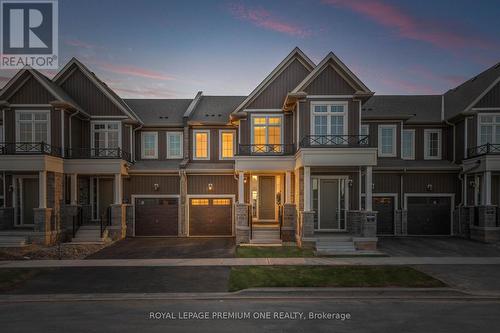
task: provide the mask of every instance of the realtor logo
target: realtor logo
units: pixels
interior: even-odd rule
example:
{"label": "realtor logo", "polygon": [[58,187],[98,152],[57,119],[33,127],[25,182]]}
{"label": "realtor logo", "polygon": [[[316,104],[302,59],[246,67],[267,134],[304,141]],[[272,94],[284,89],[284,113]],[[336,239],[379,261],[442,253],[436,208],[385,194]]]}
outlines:
{"label": "realtor logo", "polygon": [[2,0],[0,4],[1,30],[0,39],[0,68],[5,69],[18,69],[28,65],[34,68],[43,69],[58,69],[58,5],[57,0],[16,0]]}

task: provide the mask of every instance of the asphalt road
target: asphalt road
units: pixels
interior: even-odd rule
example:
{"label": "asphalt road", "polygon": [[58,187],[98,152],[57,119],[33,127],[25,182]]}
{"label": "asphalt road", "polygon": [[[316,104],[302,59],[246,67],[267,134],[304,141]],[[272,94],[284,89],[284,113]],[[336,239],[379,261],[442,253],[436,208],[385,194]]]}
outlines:
{"label": "asphalt road", "polygon": [[[182,300],[142,300],[41,302],[28,302],[0,303],[0,326],[3,332],[122,332],[266,332],[423,332],[495,332],[500,324],[500,301],[450,300],[444,301],[400,300],[287,300],[208,300],[204,301]],[[281,312],[290,316],[299,311],[307,318],[310,313],[342,313],[345,319],[278,319],[273,317]],[[232,320],[228,319],[184,319],[195,312],[200,316],[207,312],[209,317],[225,312],[248,313],[251,319]],[[150,319],[151,313],[170,314],[178,319]],[[254,316],[268,316],[272,319],[253,319]],[[351,319],[346,319],[348,313]]]}

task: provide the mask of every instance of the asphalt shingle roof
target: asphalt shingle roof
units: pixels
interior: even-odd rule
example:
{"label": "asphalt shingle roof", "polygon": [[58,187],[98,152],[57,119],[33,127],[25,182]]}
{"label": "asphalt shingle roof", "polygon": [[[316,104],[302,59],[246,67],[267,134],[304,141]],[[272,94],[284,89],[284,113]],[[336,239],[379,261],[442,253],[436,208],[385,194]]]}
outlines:
{"label": "asphalt shingle roof", "polygon": [[141,118],[146,126],[156,126],[154,125],[163,126],[167,125],[174,126],[182,126],[184,113],[188,107],[192,100],[193,99],[124,99],[125,103]]}
{"label": "asphalt shingle roof", "polygon": [[374,95],[362,106],[362,117],[373,116],[379,116],[383,117],[390,116],[394,116],[415,115],[406,122],[410,123],[433,122],[441,122],[441,95]]}
{"label": "asphalt shingle roof", "polygon": [[189,120],[202,123],[225,123],[229,122],[230,114],[235,110],[238,105],[242,103],[246,96],[202,96],[195,108]]}

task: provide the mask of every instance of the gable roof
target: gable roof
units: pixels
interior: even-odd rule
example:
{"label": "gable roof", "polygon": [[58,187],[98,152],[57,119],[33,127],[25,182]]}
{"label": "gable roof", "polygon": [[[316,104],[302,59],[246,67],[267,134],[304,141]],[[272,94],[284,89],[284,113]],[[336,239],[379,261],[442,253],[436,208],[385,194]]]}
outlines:
{"label": "gable roof", "polygon": [[190,123],[215,124],[227,124],[230,120],[230,115],[234,110],[247,96],[201,96],[200,100],[188,120]]}
{"label": "gable roof", "polygon": [[245,106],[252,102],[274,79],[296,59],[302,60],[302,64],[309,67],[308,69],[311,70],[315,67],[315,64],[296,46],[288,55],[260,84],[239,104],[236,108],[232,114],[235,114],[241,112]]}
{"label": "gable roof", "polygon": [[362,119],[408,119],[407,123],[418,123],[441,122],[442,99],[442,95],[376,95],[371,97],[368,101],[363,104],[362,109]]}
{"label": "gable roof", "polygon": [[96,76],[94,72],[90,71],[86,66],[77,59],[73,57],[53,79],[56,84],[60,84],[63,77],[72,67],[74,65],[86,76],[94,83],[99,90],[100,90],[125,114],[141,123],[142,123],[142,119],[136,114],[133,111],[121,97],[120,97],[101,80]]}
{"label": "gable roof", "polygon": [[499,62],[481,73],[458,86],[448,91],[444,94],[444,105],[446,118],[451,118],[463,112],[469,111],[484,95],[500,81],[500,62]]}
{"label": "gable roof", "polygon": [[124,100],[133,111],[140,116],[146,126],[172,126],[183,127],[183,117],[186,110],[192,101],[192,99],[126,99]]}
{"label": "gable roof", "polygon": [[330,52],[313,70],[299,85],[292,90],[291,94],[296,94],[302,91],[331,63],[336,65],[345,73],[341,73],[335,66],[333,66],[336,71],[342,76],[347,75],[346,79],[351,80],[350,84],[354,83],[357,87],[353,86],[357,92],[359,89],[361,93],[372,94],[370,90],[340,59],[332,52]]}

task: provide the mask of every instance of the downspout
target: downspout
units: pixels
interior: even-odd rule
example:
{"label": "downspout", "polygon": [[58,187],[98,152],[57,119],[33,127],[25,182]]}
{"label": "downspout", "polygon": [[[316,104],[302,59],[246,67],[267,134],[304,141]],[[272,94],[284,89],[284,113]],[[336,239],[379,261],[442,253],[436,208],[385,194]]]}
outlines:
{"label": "downspout", "polygon": [[136,143],[136,132],[142,128],[143,128],[144,125],[143,124],[139,124],[141,125],[139,126],[133,130],[133,144],[131,148],[132,152],[133,150],[132,157],[132,161],[135,162],[136,162],[136,153],[135,149]]}
{"label": "downspout", "polygon": [[73,148],[72,143],[72,118],[81,112],[78,110],[76,110],[76,112],[70,115],[69,120],[69,148],[71,149]]}

